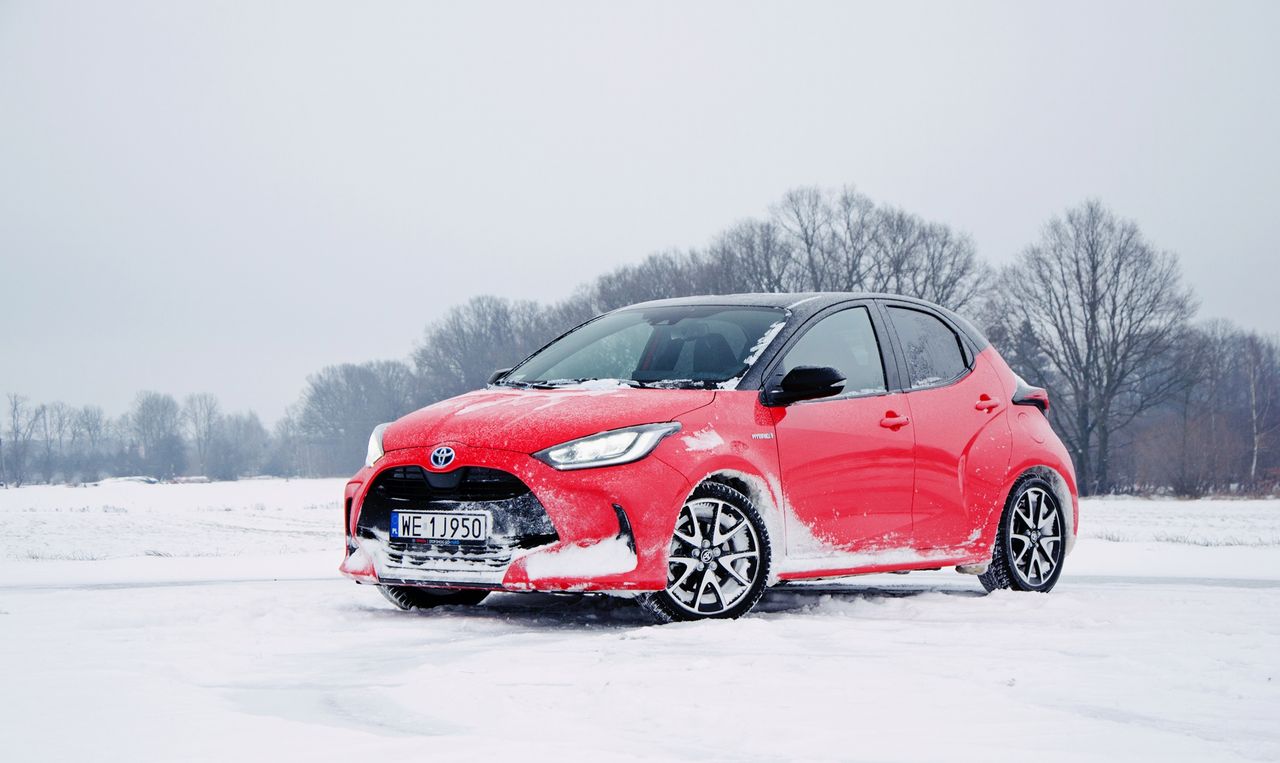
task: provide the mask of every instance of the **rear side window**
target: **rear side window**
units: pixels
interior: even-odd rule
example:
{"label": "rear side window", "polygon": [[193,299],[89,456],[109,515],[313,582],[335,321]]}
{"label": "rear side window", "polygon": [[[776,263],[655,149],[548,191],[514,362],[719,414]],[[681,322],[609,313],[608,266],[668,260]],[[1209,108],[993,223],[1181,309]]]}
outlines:
{"label": "rear side window", "polygon": [[846,378],[844,394],[868,394],[886,391],[885,376],[877,339],[866,308],[857,307],[838,312],[822,319],[805,333],[787,353],[783,361],[781,371],[785,373],[798,366],[836,367]]}
{"label": "rear side window", "polygon": [[968,369],[959,338],[945,323],[931,314],[907,308],[889,306],[889,311],[907,363],[910,385],[913,389],[931,386],[958,378]]}

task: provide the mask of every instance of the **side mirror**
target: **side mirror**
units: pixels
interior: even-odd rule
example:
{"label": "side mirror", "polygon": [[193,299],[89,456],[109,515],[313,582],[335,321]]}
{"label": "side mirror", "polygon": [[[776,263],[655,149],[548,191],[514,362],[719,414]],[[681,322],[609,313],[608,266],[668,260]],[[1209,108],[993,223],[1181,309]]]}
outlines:
{"label": "side mirror", "polygon": [[501,368],[493,372],[488,379],[487,384],[491,385],[495,384],[514,368]]}
{"label": "side mirror", "polygon": [[839,394],[844,388],[846,378],[840,371],[832,367],[798,366],[789,371],[785,376],[775,375],[762,391],[762,403],[767,406],[783,406],[800,401],[828,397]]}

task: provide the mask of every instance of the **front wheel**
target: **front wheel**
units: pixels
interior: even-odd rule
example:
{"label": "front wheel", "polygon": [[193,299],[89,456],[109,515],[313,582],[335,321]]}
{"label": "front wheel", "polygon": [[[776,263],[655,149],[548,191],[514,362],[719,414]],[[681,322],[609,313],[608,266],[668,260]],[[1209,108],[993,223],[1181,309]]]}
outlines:
{"label": "front wheel", "polygon": [[424,609],[447,605],[477,605],[488,595],[488,591],[467,589],[435,589],[407,586],[379,585],[378,588],[385,598],[401,610]]}
{"label": "front wheel", "polygon": [[1017,482],[1005,506],[993,553],[992,562],[987,571],[978,577],[986,591],[1009,588],[1021,591],[1047,592],[1053,588],[1060,576],[1065,556],[1065,516],[1051,485],[1040,477],[1029,477]]}
{"label": "front wheel", "polygon": [[725,485],[706,482],[694,490],[680,510],[669,549],[667,586],[664,590],[644,594],[639,601],[662,622],[736,618],[750,610],[762,596],[770,569],[770,540],[762,518],[747,496]]}

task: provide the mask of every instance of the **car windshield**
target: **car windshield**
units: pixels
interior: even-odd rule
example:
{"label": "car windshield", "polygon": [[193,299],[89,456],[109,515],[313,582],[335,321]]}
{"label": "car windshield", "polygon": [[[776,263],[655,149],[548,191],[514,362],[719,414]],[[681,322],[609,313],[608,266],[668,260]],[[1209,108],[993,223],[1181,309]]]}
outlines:
{"label": "car windshield", "polygon": [[716,387],[742,376],[784,324],[787,314],[780,308],[704,305],[626,309],[602,316],[565,335],[517,366],[500,383],[515,386],[557,387],[597,380],[616,380],[636,386],[673,387]]}

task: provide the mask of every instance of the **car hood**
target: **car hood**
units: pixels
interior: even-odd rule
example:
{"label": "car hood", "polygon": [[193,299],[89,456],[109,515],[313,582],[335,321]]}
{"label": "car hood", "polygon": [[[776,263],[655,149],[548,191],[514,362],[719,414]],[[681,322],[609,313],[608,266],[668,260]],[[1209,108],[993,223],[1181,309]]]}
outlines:
{"label": "car hood", "polygon": [[606,389],[571,388],[544,390],[497,388],[475,391],[442,401],[405,416],[390,425],[383,433],[384,451],[449,443],[530,453],[573,439],[607,430],[649,423],[664,422],[712,402],[716,392],[708,390],[674,390],[615,387]]}

